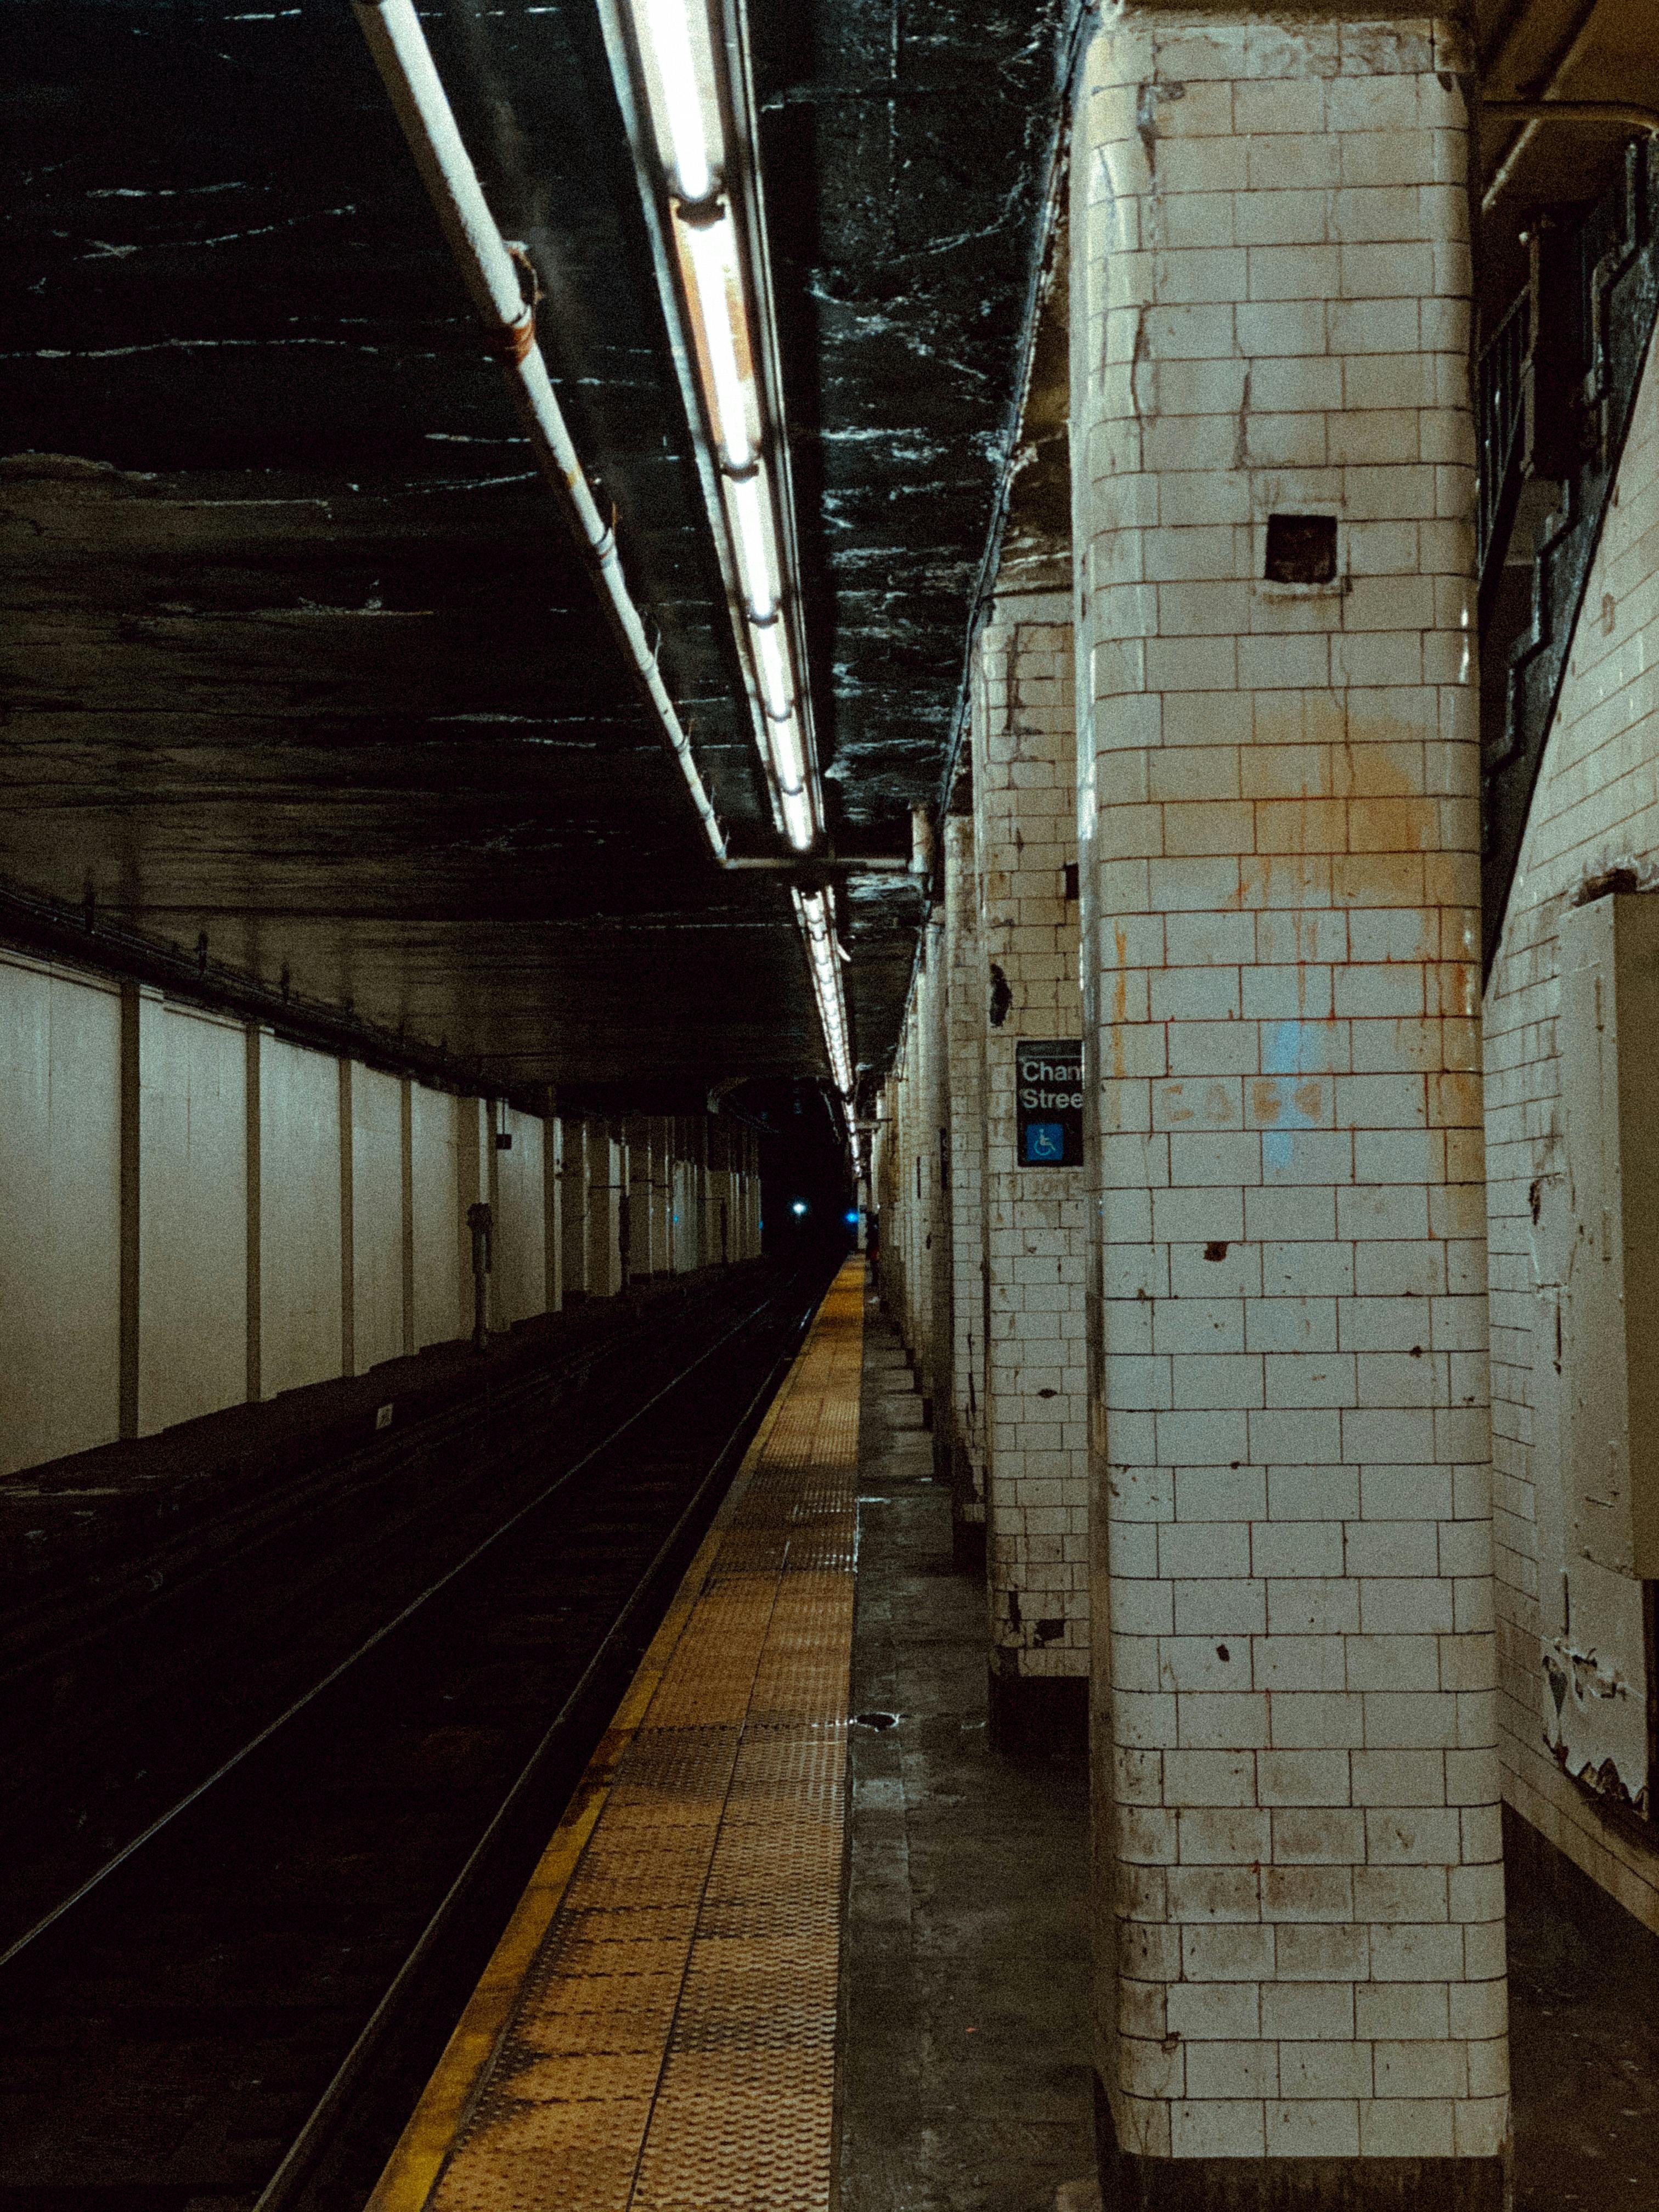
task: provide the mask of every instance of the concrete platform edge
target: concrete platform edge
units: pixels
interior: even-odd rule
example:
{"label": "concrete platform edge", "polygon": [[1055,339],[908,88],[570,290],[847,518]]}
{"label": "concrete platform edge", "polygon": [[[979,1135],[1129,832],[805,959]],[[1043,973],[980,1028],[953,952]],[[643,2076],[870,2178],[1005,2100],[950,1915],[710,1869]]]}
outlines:
{"label": "concrete platform edge", "polygon": [[418,2212],[428,2202],[469,2108],[485,2079],[524,1978],[554,1919],[605,1806],[623,1754],[641,1723],[695,1607],[728,1525],[748,1488],[812,1344],[832,1284],[772,1401],[606,1731],[600,1741],[527,1887],[365,2207],[365,2212]]}

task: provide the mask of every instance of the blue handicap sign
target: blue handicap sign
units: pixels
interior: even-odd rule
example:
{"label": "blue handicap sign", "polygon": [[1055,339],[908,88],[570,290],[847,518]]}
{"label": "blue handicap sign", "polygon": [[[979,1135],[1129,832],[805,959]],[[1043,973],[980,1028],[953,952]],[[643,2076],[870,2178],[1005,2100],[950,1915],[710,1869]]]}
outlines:
{"label": "blue handicap sign", "polygon": [[1065,1156],[1065,1127],[1060,1122],[1042,1121],[1028,1123],[1026,1128],[1026,1158],[1029,1162],[1062,1163]]}

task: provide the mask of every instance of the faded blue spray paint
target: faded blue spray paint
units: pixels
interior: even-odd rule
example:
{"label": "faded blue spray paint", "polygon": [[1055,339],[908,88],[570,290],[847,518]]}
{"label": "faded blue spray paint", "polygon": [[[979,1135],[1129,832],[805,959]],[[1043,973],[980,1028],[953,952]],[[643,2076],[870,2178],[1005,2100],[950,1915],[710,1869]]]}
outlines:
{"label": "faded blue spray paint", "polygon": [[[1287,1172],[1293,1165],[1295,1130],[1317,1127],[1317,1122],[1297,1104],[1291,1085],[1285,1084],[1280,1087],[1279,1115],[1275,1126],[1263,1133],[1263,1165],[1266,1171]],[[1310,1072],[1304,1064],[1304,1024],[1297,1019],[1264,1024],[1263,1074],[1281,1078],[1293,1078]]]}

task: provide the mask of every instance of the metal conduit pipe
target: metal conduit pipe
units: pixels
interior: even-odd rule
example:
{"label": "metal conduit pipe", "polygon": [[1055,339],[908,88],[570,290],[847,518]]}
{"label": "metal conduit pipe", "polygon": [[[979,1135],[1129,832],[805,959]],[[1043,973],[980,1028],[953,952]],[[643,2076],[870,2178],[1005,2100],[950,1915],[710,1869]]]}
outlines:
{"label": "metal conduit pipe", "polygon": [[1659,109],[1631,102],[1606,100],[1528,100],[1498,99],[1480,101],[1482,112],[1533,122],[1560,120],[1588,124],[1607,124],[1655,135],[1659,133]]}
{"label": "metal conduit pipe", "polygon": [[623,576],[614,535],[599,516],[555,394],[535,335],[533,301],[526,298],[526,259],[514,257],[489,211],[411,0],[354,0],[355,10],[473,302],[487,330],[544,474],[558,496],[576,542],[601,593],[603,605],[680,770],[717,861],[726,861],[726,842]]}
{"label": "metal conduit pipe", "polygon": [[1488,216],[1512,181],[1522,160],[1540,128],[1547,122],[1576,122],[1582,125],[1611,125],[1653,136],[1659,133],[1659,112],[1630,103],[1609,101],[1573,101],[1548,100],[1535,101],[1482,100],[1482,112],[1520,120],[1522,126],[1481,198],[1481,213]]}
{"label": "metal conduit pipe", "polygon": [[1481,198],[1481,212],[1489,214],[1510,182],[1522,159],[1540,125],[1549,122],[1566,122],[1582,125],[1610,125],[1653,136],[1659,135],[1659,111],[1633,103],[1609,100],[1482,100],[1480,111],[1484,113],[1520,121],[1523,126]]}
{"label": "metal conduit pipe", "polygon": [[[490,213],[410,0],[354,0],[355,9],[464,280],[502,367],[544,473],[560,499],[580,550],[600,589],[606,611],[682,773],[718,864],[723,868],[756,864],[733,861],[623,577],[614,536],[599,518],[535,337],[532,271],[521,251],[514,255]],[[822,947],[796,892],[797,912],[827,1053],[836,1081],[850,1089],[852,1073],[838,971],[825,968]],[[807,895],[822,909],[823,893]]]}

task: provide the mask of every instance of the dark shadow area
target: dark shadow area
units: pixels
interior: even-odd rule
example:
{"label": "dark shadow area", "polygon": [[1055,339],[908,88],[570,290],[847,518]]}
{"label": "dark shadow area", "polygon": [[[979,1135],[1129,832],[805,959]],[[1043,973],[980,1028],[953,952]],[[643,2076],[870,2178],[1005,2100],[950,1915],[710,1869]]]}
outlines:
{"label": "dark shadow area", "polygon": [[1087,1762],[1073,1756],[1011,1759],[991,1747],[987,1726],[985,1584],[953,1567],[950,1492],[934,1481],[920,1400],[898,1340],[872,1297],[868,1304],[860,1425],[860,1568],[852,1704],[853,1840],[851,1895],[844,1968],[842,2212],[1052,2212],[1057,2187],[1093,2170],[1088,1983]]}

